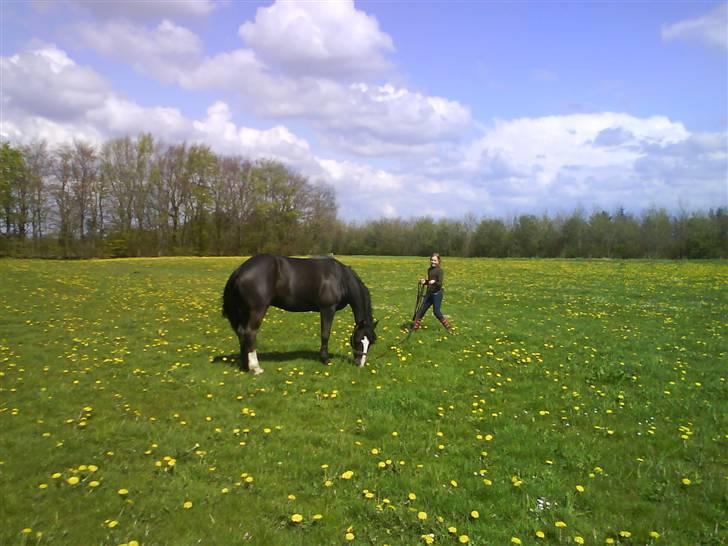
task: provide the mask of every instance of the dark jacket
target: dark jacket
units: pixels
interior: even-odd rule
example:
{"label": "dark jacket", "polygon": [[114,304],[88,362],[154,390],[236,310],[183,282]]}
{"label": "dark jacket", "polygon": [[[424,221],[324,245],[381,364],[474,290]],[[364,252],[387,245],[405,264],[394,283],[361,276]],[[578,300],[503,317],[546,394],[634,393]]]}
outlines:
{"label": "dark jacket", "polygon": [[444,272],[442,268],[438,266],[439,267],[430,267],[427,272],[428,278],[428,282],[433,279],[435,282],[431,284],[428,284],[428,289],[427,293],[432,294],[436,293],[442,290],[444,277]]}

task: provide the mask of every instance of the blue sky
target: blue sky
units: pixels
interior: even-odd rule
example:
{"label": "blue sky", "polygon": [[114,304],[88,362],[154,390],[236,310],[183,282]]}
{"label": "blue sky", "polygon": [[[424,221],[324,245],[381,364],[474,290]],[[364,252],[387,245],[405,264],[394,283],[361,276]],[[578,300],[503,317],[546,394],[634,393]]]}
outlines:
{"label": "blue sky", "polygon": [[589,2],[383,2],[237,2],[208,0],[127,2],[58,0],[0,3],[1,137],[19,143],[45,137],[53,145],[77,138],[99,143],[112,137],[150,132],[163,142],[204,142],[220,154],[279,159],[314,182],[330,184],[336,191],[340,217],[351,222],[385,217],[508,217],[517,214],[626,209],[636,213],[655,206],[678,212],[728,206],[728,2]]}

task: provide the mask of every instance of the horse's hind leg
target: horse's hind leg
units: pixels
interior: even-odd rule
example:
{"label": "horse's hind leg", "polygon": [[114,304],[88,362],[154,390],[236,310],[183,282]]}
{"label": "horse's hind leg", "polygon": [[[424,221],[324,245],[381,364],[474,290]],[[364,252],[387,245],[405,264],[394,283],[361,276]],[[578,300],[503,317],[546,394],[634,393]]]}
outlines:
{"label": "horse's hind leg", "polygon": [[238,326],[237,333],[240,342],[241,352],[241,368],[250,371],[256,375],[262,373],[263,371],[259,364],[256,349],[256,344],[257,332],[261,324],[266,312],[266,307],[261,310],[251,310],[245,323]]}

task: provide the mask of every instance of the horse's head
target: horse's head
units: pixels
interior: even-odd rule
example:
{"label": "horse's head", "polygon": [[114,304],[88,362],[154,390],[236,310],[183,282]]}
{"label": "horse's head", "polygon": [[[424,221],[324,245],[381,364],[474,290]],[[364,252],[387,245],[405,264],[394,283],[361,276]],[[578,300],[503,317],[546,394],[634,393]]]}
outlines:
{"label": "horse's head", "polygon": [[375,329],[378,321],[371,323],[367,321],[362,321],[357,324],[350,340],[356,365],[360,367],[365,366],[368,351],[371,345],[375,344],[376,338]]}

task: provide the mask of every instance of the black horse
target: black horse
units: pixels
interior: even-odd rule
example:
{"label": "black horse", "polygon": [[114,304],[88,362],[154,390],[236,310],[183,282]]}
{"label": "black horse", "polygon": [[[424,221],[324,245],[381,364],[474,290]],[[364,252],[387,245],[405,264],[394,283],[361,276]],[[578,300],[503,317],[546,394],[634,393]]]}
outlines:
{"label": "black horse", "polygon": [[241,351],[240,368],[257,374],[262,373],[257,357],[256,348],[257,332],[270,305],[292,312],[319,311],[321,319],[321,336],[320,359],[325,363],[329,361],[328,342],[335,312],[351,304],[356,325],[350,340],[356,364],[361,367],[365,364],[368,347],[376,341],[375,327],[376,323],[372,317],[371,302],[368,289],[354,271],[333,258],[292,258],[261,253],[247,260],[234,271],[227,282],[223,295],[223,316],[227,317],[239,339]]}

